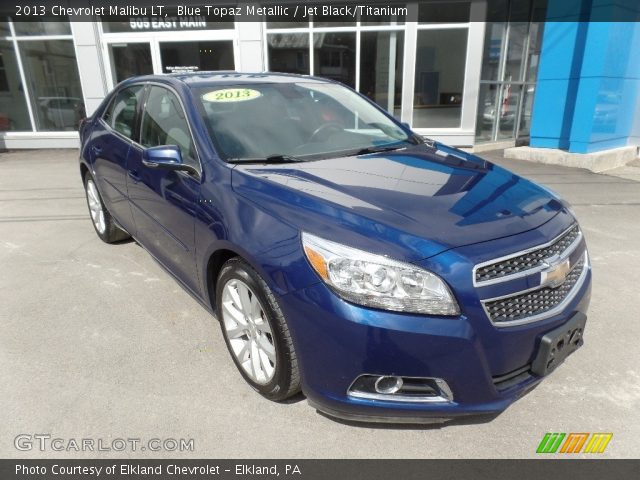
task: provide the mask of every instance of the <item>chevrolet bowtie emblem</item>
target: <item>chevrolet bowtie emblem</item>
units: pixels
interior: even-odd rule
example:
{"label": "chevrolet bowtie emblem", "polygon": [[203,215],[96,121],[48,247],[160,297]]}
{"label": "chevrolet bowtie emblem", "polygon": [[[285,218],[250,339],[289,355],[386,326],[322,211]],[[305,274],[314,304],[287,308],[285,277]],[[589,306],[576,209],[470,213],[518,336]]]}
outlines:
{"label": "chevrolet bowtie emblem", "polygon": [[570,260],[566,259],[560,262],[554,261],[551,259],[547,259],[543,264],[547,267],[541,273],[541,285],[548,286],[551,288],[556,288],[564,283],[571,269]]}

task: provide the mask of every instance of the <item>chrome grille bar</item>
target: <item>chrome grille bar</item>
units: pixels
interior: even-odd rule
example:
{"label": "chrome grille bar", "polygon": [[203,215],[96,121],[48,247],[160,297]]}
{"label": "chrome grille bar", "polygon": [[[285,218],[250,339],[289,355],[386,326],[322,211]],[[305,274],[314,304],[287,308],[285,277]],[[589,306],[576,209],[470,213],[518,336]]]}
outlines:
{"label": "chrome grille bar", "polygon": [[547,285],[543,285],[527,290],[514,293],[506,296],[482,300],[484,310],[491,322],[497,327],[506,327],[520,325],[546,319],[562,311],[573,298],[584,282],[589,269],[588,254],[586,250],[581,259],[573,266],[564,283],[555,288]]}
{"label": "chrome grille bar", "polygon": [[536,247],[478,264],[473,268],[473,278],[474,286],[480,287],[511,280],[541,271],[547,267],[545,260],[552,258],[566,258],[576,249],[582,239],[582,233],[578,225],[574,224],[550,242]]}

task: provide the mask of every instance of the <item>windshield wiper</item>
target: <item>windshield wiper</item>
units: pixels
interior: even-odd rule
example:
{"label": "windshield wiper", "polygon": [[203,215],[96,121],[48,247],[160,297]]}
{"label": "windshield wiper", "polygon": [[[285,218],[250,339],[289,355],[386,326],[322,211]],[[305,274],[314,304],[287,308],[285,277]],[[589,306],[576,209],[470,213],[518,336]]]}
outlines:
{"label": "windshield wiper", "polygon": [[406,146],[398,145],[390,145],[386,146],[377,146],[367,147],[359,150],[351,155],[362,155],[367,154],[384,152],[398,150],[406,148]]}
{"label": "windshield wiper", "polygon": [[283,163],[291,163],[304,162],[305,160],[291,155],[281,154],[274,154],[266,157],[246,158],[232,158],[225,160],[229,163],[234,163],[238,164],[243,163],[268,163],[272,164]]}

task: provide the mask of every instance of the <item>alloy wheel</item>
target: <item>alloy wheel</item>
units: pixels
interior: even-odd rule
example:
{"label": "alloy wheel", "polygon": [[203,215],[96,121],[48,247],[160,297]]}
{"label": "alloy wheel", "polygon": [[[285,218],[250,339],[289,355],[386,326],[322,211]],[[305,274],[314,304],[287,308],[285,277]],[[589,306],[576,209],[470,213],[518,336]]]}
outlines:
{"label": "alloy wheel", "polygon": [[222,317],[225,332],[235,358],[252,381],[262,385],[269,383],[274,378],[277,362],[273,334],[265,312],[256,294],[243,281],[236,279],[231,279],[225,285],[222,291]]}
{"label": "alloy wheel", "polygon": [[104,234],[106,230],[106,223],[104,211],[102,205],[96,186],[92,179],[87,180],[86,193],[90,212],[95,228],[99,233]]}

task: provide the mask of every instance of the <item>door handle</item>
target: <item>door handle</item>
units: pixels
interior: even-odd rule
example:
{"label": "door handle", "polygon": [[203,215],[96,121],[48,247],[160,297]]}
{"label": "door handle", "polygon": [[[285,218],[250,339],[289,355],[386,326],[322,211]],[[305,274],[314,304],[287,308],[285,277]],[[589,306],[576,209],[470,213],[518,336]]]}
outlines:
{"label": "door handle", "polygon": [[102,152],[102,148],[98,146],[93,145],[92,148],[93,152],[96,154],[100,154]]}
{"label": "door handle", "polygon": [[129,170],[128,172],[128,176],[136,183],[141,181],[141,178],[136,171]]}

